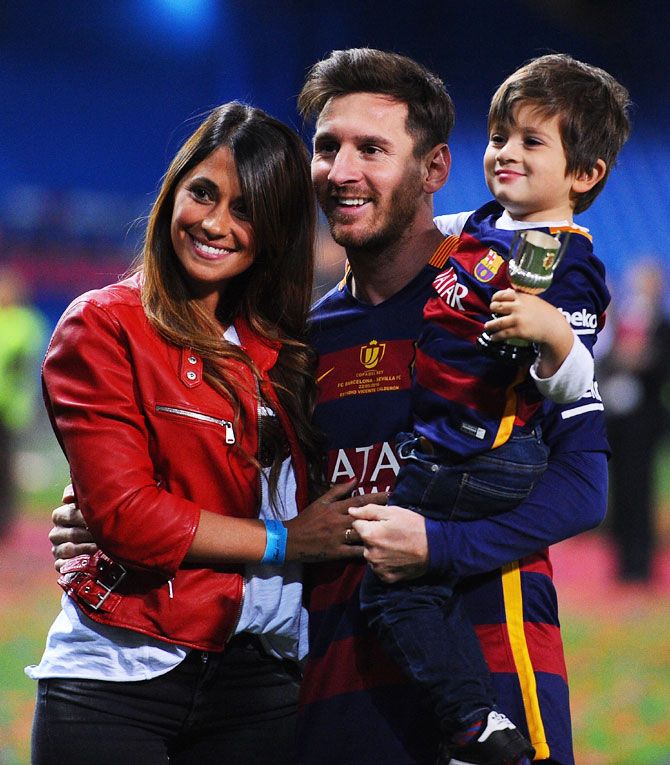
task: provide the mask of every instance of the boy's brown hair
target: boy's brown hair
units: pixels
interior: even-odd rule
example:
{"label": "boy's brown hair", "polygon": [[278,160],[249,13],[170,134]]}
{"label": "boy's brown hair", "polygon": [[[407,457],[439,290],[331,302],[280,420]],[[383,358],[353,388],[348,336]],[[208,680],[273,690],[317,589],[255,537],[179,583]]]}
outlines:
{"label": "boy's brown hair", "polygon": [[492,98],[488,121],[489,134],[496,129],[514,124],[515,116],[519,105],[530,105],[547,117],[558,115],[562,141],[567,160],[566,173],[591,172],[599,158],[606,162],[606,170],[602,179],[589,190],[574,199],[574,213],[580,213],[587,209],[601,191],[621,149],[630,134],[629,109],[631,105],[628,92],[616,79],[602,69],[579,61],[566,54],[548,54],[532,60],[517,70],[501,84]]}

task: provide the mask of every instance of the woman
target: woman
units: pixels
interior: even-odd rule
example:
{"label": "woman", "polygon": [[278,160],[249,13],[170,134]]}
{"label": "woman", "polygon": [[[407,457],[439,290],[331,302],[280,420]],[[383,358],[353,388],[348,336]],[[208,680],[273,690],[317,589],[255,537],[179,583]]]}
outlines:
{"label": "woman", "polygon": [[308,501],[308,468],[317,466],[318,440],[309,419],[314,386],[310,355],[303,341],[312,280],[313,200],[307,152],[294,132],[259,110],[235,102],[215,109],[179,151],[168,170],[148,222],[141,269],[128,279],[76,299],[58,323],[43,366],[45,399],[53,427],[68,459],[79,504],[101,552],[73,559],[62,570],[63,610],[51,628],[42,662],[27,673],[40,680],[33,733],[33,763],[204,763],[290,762],[300,662],[306,652],[306,624],[301,604],[300,561],[352,556],[352,547],[344,543],[351,500],[335,501],[352,490],[351,484],[330,491],[296,516]]}

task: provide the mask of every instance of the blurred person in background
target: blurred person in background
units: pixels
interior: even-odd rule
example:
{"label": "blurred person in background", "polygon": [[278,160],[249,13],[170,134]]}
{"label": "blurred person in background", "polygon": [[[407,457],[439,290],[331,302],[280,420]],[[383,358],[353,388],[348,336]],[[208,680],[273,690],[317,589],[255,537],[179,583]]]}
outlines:
{"label": "blurred person in background", "polygon": [[6,265],[0,269],[0,539],[7,534],[17,509],[16,472],[16,459],[17,439],[32,421],[37,400],[39,364],[47,333],[46,319],[37,309],[28,304],[28,293],[25,281],[17,269]]}
{"label": "blurred person in background", "polygon": [[626,581],[647,581],[651,578],[655,536],[655,461],[659,444],[668,433],[669,417],[667,399],[670,382],[670,322],[663,304],[666,294],[665,268],[661,258],[647,258],[632,261],[622,281],[622,288],[615,298],[606,330],[607,350],[598,356],[598,372],[601,392],[605,405],[608,436],[612,450],[610,465],[611,486],[609,527],[616,546],[619,576]]}

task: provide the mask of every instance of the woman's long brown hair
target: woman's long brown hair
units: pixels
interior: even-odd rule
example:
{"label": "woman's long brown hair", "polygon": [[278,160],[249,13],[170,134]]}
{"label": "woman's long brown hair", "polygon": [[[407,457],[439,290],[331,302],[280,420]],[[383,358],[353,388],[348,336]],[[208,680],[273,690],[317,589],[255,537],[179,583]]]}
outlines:
{"label": "woman's long brown hair", "polygon": [[[222,341],[218,324],[204,310],[189,291],[184,272],[174,252],[170,233],[175,191],[183,176],[221,146],[229,147],[233,155],[253,231],[255,258],[250,268],[230,281],[218,306],[216,319],[225,326],[242,317],[259,337],[281,342],[281,352],[269,375],[280,402],[292,422],[314,475],[318,473],[320,439],[311,423],[315,394],[313,357],[306,343],[306,325],[312,289],[315,212],[307,150],[299,137],[287,126],[258,109],[233,101],[215,109],[184,144],[169,167],[149,217],[142,257],[144,273],[142,300],[149,321],[162,336],[175,345],[190,348],[202,356],[205,379],[232,402],[238,423],[244,428],[239,393],[240,382],[230,368],[230,361],[246,363],[260,383],[260,374],[243,349]],[[273,493],[285,451],[275,438],[270,482]]]}

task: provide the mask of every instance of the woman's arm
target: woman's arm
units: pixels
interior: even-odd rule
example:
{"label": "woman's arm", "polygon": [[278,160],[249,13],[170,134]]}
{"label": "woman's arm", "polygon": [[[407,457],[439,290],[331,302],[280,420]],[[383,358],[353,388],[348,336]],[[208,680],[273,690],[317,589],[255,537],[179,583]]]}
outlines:
{"label": "woman's arm", "polygon": [[[46,355],[42,372],[45,404],[56,435],[67,457],[77,497],[89,530],[106,553],[123,564],[172,577],[183,559],[198,526],[200,509],[196,504],[163,490],[150,451],[150,435],[133,347],[148,329],[140,314],[142,308],[122,302],[129,293],[119,290],[118,306],[110,297],[112,290],[104,290],[83,297],[71,305],[58,323]],[[155,349],[147,344],[143,347],[147,357]],[[123,325],[117,316],[118,312],[124,315]]]}
{"label": "woman's arm", "polygon": [[[345,538],[345,533],[351,526],[350,508],[357,507],[370,503],[386,502],[386,493],[350,496],[357,482],[353,480],[333,487],[294,518],[284,522],[287,532],[285,560],[310,562],[363,556],[363,546],[353,545]],[[266,544],[266,531],[263,521],[220,516],[206,511],[201,511],[200,522],[185,560],[193,562],[214,563],[223,560],[234,562],[259,562],[264,555]]]}
{"label": "woman's arm", "polygon": [[[57,329],[44,364],[45,397],[52,421],[69,460],[77,493],[89,531],[109,556],[129,566],[154,570],[171,577],[182,562],[221,563],[257,562],[263,558],[266,545],[266,525],[258,519],[219,515],[165,489],[156,478],[156,467],[150,453],[150,436],[128,338],[115,315],[99,305],[83,302],[71,307]],[[336,486],[287,524],[287,561],[362,556],[362,551],[345,544],[344,531],[349,527],[348,506],[366,502],[360,497],[348,497],[355,485]],[[55,523],[69,513],[69,538],[55,530],[50,534],[56,557],[63,559],[64,545],[70,545],[69,554],[75,537],[90,544],[73,523],[73,511],[66,506],[54,512]]]}
{"label": "woman's arm", "polygon": [[[363,556],[363,547],[345,540],[345,532],[351,527],[350,508],[375,503],[386,503],[387,493],[350,496],[356,481],[351,481],[333,487],[294,518],[284,523],[287,529],[286,561],[297,560],[307,562],[339,558],[355,558]],[[265,551],[266,539],[265,524],[257,520],[224,517],[202,510],[199,525],[185,559],[192,562],[211,563],[226,561],[243,563],[260,561]],[[76,503],[72,487],[67,486],[63,496],[64,504],[52,512],[53,527],[49,533],[56,570],[60,571],[65,560],[84,554],[92,554],[97,550],[97,546]]]}

